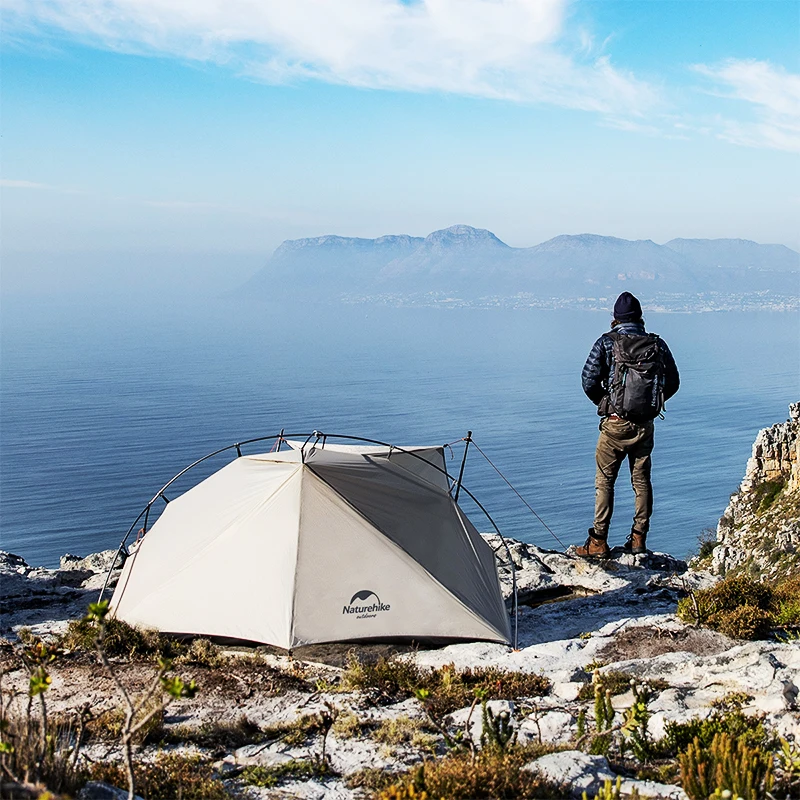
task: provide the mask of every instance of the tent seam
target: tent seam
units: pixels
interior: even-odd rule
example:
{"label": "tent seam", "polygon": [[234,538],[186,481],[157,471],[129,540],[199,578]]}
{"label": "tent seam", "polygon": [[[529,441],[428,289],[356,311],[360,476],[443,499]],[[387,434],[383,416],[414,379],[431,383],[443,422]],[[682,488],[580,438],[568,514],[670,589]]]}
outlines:
{"label": "tent seam", "polygon": [[407,550],[395,541],[332,485],[316,472],[310,464],[306,462],[304,466],[308,467],[309,471],[360,517],[364,520],[392,546],[396,548],[407,556],[413,565],[415,565],[436,584],[441,587],[444,591],[465,609],[467,613],[482,624],[501,635],[504,641],[508,643],[509,639],[504,632],[498,630],[494,625],[471,608],[450,589],[428,570]]}

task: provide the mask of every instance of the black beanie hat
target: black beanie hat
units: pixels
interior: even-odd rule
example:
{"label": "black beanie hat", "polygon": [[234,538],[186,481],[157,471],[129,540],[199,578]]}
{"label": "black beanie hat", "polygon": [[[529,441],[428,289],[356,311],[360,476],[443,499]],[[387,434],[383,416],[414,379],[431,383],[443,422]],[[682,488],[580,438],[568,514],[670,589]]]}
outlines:
{"label": "black beanie hat", "polygon": [[614,307],[614,318],[620,322],[628,322],[637,321],[642,318],[642,309],[639,300],[628,291],[621,293],[616,301]]}

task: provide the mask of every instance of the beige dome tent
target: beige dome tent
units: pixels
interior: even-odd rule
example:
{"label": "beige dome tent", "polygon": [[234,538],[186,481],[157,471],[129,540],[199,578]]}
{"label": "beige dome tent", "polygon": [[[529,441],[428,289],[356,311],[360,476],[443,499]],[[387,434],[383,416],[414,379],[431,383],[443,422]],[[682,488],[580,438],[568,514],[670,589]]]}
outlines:
{"label": "beige dome tent", "polygon": [[374,639],[462,639],[510,642],[509,618],[500,590],[493,551],[451,497],[442,448],[363,447],[325,444],[319,447],[290,441],[291,449],[259,455],[242,455],[168,504],[155,524],[131,551],[111,600],[111,613],[126,622],[174,633],[226,637],[270,644],[287,649],[313,643]]}

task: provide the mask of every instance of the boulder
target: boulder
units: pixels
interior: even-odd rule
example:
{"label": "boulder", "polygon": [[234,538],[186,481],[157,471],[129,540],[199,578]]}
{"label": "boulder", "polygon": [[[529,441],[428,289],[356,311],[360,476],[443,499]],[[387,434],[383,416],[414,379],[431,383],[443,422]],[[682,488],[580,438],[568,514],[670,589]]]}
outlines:
{"label": "boulder", "polygon": [[[617,776],[610,770],[606,757],[589,755],[579,751],[564,751],[543,756],[526,765],[524,769],[538,772],[543,777],[555,783],[568,786],[573,797],[580,798],[584,792],[590,796],[597,794],[603,787],[606,781],[616,784]],[[630,797],[636,790],[640,798],[647,798],[669,800],[690,800],[680,787],[648,781],[625,779],[621,781],[620,796],[624,798]]]}
{"label": "boulder", "polygon": [[574,750],[553,753],[540,757],[524,767],[524,769],[537,772],[545,779],[555,783],[568,785],[573,796],[580,797],[584,791],[592,797],[603,787],[605,780],[615,780],[616,776],[611,771],[605,757],[597,755],[590,755]]}
{"label": "boulder", "polygon": [[532,714],[527,717],[520,723],[518,733],[518,741],[522,744],[535,743],[546,743],[560,745],[570,742],[574,737],[574,731],[576,723],[576,719],[570,712],[556,710],[544,713],[538,719]]}

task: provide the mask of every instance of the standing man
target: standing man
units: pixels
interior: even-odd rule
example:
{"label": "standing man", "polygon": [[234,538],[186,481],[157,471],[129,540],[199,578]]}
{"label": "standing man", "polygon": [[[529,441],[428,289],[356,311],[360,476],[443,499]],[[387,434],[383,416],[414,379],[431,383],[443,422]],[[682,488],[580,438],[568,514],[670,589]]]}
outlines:
{"label": "standing man", "polygon": [[629,292],[623,292],[616,301],[611,329],[597,340],[591,350],[582,372],[583,391],[598,408],[600,434],[596,450],[596,492],[594,524],[584,545],[575,549],[579,556],[607,558],[611,553],[607,540],[614,502],[614,484],[623,461],[628,460],[635,497],[635,510],[631,533],[624,547],[627,552],[638,554],[647,552],[646,541],[653,504],[651,478],[651,454],[654,443],[654,420],[661,412],[665,402],[677,392],[680,384],[679,374],[673,357],[666,343],[656,335],[646,333],[640,301]]}

